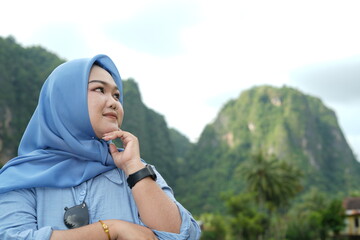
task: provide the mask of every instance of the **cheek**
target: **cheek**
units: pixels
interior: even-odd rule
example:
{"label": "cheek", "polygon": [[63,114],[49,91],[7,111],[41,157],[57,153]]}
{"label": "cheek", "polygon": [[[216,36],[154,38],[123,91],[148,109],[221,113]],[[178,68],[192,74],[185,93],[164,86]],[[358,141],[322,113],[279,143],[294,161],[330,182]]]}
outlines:
{"label": "cheek", "polygon": [[98,109],[100,104],[99,101],[101,99],[97,99],[95,95],[90,92],[88,95],[88,111],[91,123],[93,123],[93,121],[95,121]]}
{"label": "cheek", "polygon": [[124,113],[122,105],[119,103],[118,112],[117,110],[119,118],[118,121],[119,126],[121,126],[123,119]]}

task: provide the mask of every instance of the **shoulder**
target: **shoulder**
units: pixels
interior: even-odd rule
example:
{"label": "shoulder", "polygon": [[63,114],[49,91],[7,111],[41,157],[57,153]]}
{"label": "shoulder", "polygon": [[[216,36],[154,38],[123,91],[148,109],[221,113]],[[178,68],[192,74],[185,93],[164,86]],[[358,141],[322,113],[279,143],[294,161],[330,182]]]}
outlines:
{"label": "shoulder", "polygon": [[12,191],[0,194],[0,212],[5,212],[10,210],[14,211],[14,209],[20,209],[24,208],[31,209],[35,209],[36,205],[36,198],[35,189],[30,188],[32,189],[24,189],[12,190]]}
{"label": "shoulder", "polygon": [[0,195],[0,200],[5,199],[22,199],[27,198],[32,199],[30,198],[35,198],[36,191],[35,188],[27,188],[25,189],[21,189],[13,190],[8,192],[2,193]]}
{"label": "shoulder", "polygon": [[124,183],[126,183],[126,177],[125,173],[121,170],[117,168],[116,168],[109,171],[102,173],[94,178],[92,179],[93,183],[93,184],[97,184],[110,181],[112,183],[117,184],[115,185],[120,185]]}

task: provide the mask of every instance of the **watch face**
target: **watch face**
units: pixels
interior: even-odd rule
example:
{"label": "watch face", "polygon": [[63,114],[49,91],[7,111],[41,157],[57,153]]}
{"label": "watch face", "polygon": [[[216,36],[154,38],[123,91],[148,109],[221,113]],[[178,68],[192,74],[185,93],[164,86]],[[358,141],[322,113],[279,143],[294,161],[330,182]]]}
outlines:
{"label": "watch face", "polygon": [[146,166],[149,171],[151,175],[151,178],[154,180],[158,179],[157,178],[157,177],[153,169],[150,165],[146,165]]}

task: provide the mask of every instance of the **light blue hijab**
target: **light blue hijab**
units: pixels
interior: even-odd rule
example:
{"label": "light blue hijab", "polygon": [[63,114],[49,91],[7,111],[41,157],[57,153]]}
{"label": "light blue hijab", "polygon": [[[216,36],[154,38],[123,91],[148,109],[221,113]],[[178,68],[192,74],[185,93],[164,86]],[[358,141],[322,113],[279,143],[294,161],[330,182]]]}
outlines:
{"label": "light blue hijab", "polygon": [[51,187],[62,188],[75,186],[102,173],[110,170],[116,167],[108,149],[108,143],[96,137],[89,118],[87,101],[88,81],[90,70],[94,63],[106,69],[113,76],[121,95],[120,100],[122,104],[123,95],[121,78],[113,61],[107,55],[98,55],[92,58],[72,60],[57,67],[46,80],[41,90],[38,104],[21,140],[18,151],[18,156],[8,162],[0,171],[0,193],[17,189],[37,187]]}

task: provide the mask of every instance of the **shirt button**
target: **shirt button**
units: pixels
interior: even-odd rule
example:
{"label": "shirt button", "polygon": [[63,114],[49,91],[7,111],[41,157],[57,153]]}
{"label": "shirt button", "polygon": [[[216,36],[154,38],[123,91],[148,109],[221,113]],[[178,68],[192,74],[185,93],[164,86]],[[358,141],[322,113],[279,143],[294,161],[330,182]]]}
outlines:
{"label": "shirt button", "polygon": [[80,195],[85,195],[86,191],[84,190],[83,189],[80,193]]}

